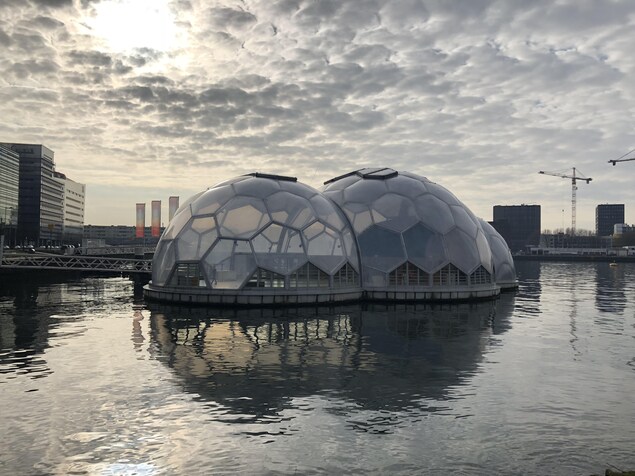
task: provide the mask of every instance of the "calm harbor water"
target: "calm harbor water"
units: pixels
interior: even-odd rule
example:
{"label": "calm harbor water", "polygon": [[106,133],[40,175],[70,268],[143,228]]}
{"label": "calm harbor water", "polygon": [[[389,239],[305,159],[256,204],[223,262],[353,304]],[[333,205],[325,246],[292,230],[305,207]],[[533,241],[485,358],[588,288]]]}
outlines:
{"label": "calm harbor water", "polygon": [[226,311],[159,306],[146,303],[130,281],[122,278],[0,280],[0,474],[94,474],[98,475],[221,474],[461,474],[590,475],[610,467],[635,468],[635,264],[535,263],[518,263],[520,290],[492,302],[455,305],[363,305],[316,309]]}

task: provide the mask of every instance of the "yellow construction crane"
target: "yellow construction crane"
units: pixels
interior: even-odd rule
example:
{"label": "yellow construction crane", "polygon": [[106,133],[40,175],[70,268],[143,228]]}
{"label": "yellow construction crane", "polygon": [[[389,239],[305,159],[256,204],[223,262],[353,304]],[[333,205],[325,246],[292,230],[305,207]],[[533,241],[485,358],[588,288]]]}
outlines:
{"label": "yellow construction crane", "polygon": [[608,162],[612,164],[614,166],[619,162],[631,161],[635,160],[635,158],[623,158],[626,156],[634,152],[635,152],[635,149],[634,149],[630,151],[617,159],[609,160]]}
{"label": "yellow construction crane", "polygon": [[577,181],[580,180],[584,181],[588,184],[593,179],[585,177],[580,173],[579,173],[574,166],[572,169],[572,175],[568,175],[560,172],[553,172],[539,171],[540,174],[550,175],[558,177],[563,178],[571,179],[572,187],[572,212],[571,210],[572,216],[571,234],[575,236],[576,226],[576,201]]}

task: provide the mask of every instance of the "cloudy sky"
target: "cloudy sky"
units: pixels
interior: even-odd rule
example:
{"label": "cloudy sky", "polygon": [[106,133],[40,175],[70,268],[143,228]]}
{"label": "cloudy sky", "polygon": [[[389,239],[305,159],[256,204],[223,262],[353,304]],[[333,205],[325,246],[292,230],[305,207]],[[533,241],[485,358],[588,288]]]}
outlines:
{"label": "cloudy sky", "polygon": [[542,204],[543,229],[571,225],[571,181],[537,174],[540,169],[570,175],[574,166],[593,182],[578,184],[578,228],[594,229],[594,213],[597,203],[626,203],[626,222],[635,222],[635,161],[610,166],[607,162],[635,149],[635,3],[631,0],[391,0],[0,0],[0,141],[42,143],[54,150],[57,169],[88,186],[86,224],[134,224],[134,203],[162,199],[165,217],[168,195],[187,197],[222,180],[253,171],[290,175],[317,188],[330,177],[368,166],[387,166],[420,174],[449,188],[481,218],[492,219],[492,204]]}

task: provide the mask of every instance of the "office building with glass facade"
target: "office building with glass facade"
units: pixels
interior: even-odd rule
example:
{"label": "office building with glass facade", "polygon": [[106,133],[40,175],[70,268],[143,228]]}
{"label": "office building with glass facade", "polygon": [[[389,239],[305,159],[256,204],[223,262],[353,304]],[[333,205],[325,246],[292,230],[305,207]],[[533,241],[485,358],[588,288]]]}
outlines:
{"label": "office building with glass facade", "polygon": [[55,180],[64,186],[63,206],[63,217],[62,240],[65,243],[79,243],[83,240],[84,224],[85,196],[85,185],[74,181],[70,179],[64,174],[56,171],[54,175]]}
{"label": "office building with glass facade", "polygon": [[0,144],[0,235],[4,237],[4,246],[14,246],[16,242],[18,219],[19,195],[19,158],[18,154]]}
{"label": "office building with glass facade", "polygon": [[601,204],[596,207],[595,219],[596,231],[596,236],[609,236],[613,234],[614,230],[614,225],[619,224],[624,224],[625,216],[625,204]]}
{"label": "office building with glass facade", "polygon": [[530,246],[538,246],[540,242],[541,228],[541,210],[540,205],[497,205],[493,207],[493,220],[492,225],[500,234],[504,239],[512,252],[524,251]]}
{"label": "office building with glass facade", "polygon": [[494,256],[488,238],[478,218],[447,189],[420,176],[385,168],[359,170],[327,181],[321,192],[301,183],[294,178],[254,173],[229,180],[196,195],[181,206],[160,239],[154,258],[152,282],[144,288],[147,297],[165,301],[230,305],[294,304],[326,303],[361,299],[415,301],[469,300],[496,296],[502,287],[496,281],[498,268],[506,287],[515,286],[515,270],[507,248]]}
{"label": "office building with glass facade", "polygon": [[61,243],[63,228],[63,208],[64,186],[54,179],[53,175],[55,167],[54,162],[54,152],[43,145],[33,144],[6,144],[0,144],[18,154],[19,158],[19,201],[17,242],[21,244],[32,244],[36,246]]}

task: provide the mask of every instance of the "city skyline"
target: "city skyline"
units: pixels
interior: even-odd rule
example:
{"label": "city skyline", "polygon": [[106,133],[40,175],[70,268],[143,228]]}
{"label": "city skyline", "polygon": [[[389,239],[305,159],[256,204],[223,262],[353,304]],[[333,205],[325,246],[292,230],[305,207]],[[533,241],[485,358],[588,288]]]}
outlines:
{"label": "city skyline", "polygon": [[635,148],[632,119],[635,106],[634,59],[630,53],[635,7],[631,2],[508,2],[374,1],[336,2],[193,1],[65,0],[6,0],[0,8],[0,92],[0,141],[42,144],[54,150],[56,168],[86,186],[86,225],[135,224],[134,203],[161,200],[165,221],[168,196],[180,196],[182,202],[193,194],[228,178],[255,171],[293,176],[317,188],[330,178],[362,167],[385,166],[421,174],[449,189],[477,215],[491,221],[493,205],[541,204],[543,229],[568,228],[571,222],[571,181],[537,174],[541,170],[569,173],[574,166],[593,182],[578,184],[577,228],[593,230],[597,204],[625,203],[625,222],[635,223],[635,191],[629,184],[635,161],[611,166],[608,162]]}

